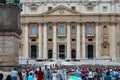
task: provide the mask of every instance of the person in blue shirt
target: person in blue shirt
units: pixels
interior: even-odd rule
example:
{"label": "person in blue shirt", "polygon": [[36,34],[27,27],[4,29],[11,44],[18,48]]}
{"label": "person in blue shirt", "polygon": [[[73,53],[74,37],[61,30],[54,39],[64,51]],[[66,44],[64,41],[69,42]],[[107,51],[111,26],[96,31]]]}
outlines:
{"label": "person in blue shirt", "polygon": [[33,76],[31,72],[27,78],[27,80],[33,80]]}
{"label": "person in blue shirt", "polygon": [[104,78],[104,80],[112,80],[111,75],[110,77],[110,72],[106,72],[106,74]]}
{"label": "person in blue shirt", "polygon": [[50,69],[47,69],[45,72],[45,80],[51,80],[52,78],[52,73]]}
{"label": "person in blue shirt", "polygon": [[81,77],[81,72],[78,70],[77,69],[74,73],[74,76],[79,77],[77,78]]}
{"label": "person in blue shirt", "polygon": [[66,80],[66,76],[67,76],[65,71],[63,70],[61,73],[62,80]]}

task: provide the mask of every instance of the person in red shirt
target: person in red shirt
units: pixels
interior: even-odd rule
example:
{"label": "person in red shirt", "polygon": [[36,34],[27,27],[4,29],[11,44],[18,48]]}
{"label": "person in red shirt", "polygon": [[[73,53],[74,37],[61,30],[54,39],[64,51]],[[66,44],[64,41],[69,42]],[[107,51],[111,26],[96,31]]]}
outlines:
{"label": "person in red shirt", "polygon": [[40,67],[39,70],[37,73],[37,77],[38,79],[36,80],[44,80],[44,73],[41,69]]}
{"label": "person in red shirt", "polygon": [[86,71],[84,67],[81,72],[82,74],[82,80],[86,80],[87,70]]}

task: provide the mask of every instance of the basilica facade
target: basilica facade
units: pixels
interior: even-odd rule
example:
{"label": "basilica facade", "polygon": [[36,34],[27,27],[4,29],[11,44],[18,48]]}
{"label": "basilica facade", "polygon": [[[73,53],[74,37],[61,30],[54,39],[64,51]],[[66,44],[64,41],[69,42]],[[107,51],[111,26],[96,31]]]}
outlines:
{"label": "basilica facade", "polygon": [[21,25],[22,33],[20,38],[19,51],[19,58],[22,59],[35,59],[54,60],[58,60],[62,59],[66,60],[67,59],[71,60],[80,59],[106,59],[119,60],[120,56],[120,0],[24,0],[20,2],[23,4],[23,10],[21,14]]}

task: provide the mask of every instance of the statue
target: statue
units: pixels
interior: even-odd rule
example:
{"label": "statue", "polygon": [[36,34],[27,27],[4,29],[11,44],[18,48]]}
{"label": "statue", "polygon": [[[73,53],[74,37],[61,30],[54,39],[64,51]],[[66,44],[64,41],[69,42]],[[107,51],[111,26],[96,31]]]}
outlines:
{"label": "statue", "polygon": [[24,6],[20,3],[19,5],[18,3],[18,6],[22,12],[22,6]]}
{"label": "statue", "polygon": [[0,0],[0,6],[9,5],[17,5],[20,9],[22,12],[22,3],[21,5],[20,0]]}
{"label": "statue", "polygon": [[0,5],[4,5],[6,2],[6,0],[0,0]]}
{"label": "statue", "polygon": [[20,3],[20,0],[11,0],[7,1],[6,5],[16,5]]}
{"label": "statue", "polygon": [[20,0],[14,0],[15,3],[18,4],[20,3]]}
{"label": "statue", "polygon": [[5,5],[6,1],[7,0],[0,0],[0,3],[4,3]]}

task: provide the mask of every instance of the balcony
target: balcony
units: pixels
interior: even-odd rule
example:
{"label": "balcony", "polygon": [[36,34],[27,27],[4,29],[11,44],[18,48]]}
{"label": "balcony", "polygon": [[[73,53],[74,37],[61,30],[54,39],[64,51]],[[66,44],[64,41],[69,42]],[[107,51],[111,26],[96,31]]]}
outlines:
{"label": "balcony", "polygon": [[65,33],[64,35],[60,35],[59,33],[58,37],[66,37]]}
{"label": "balcony", "polygon": [[95,34],[86,34],[86,37],[89,38],[94,38],[95,36]]}
{"label": "balcony", "polygon": [[29,35],[29,37],[33,38],[37,38],[38,37],[37,33],[36,35],[31,35],[33,34]]}

